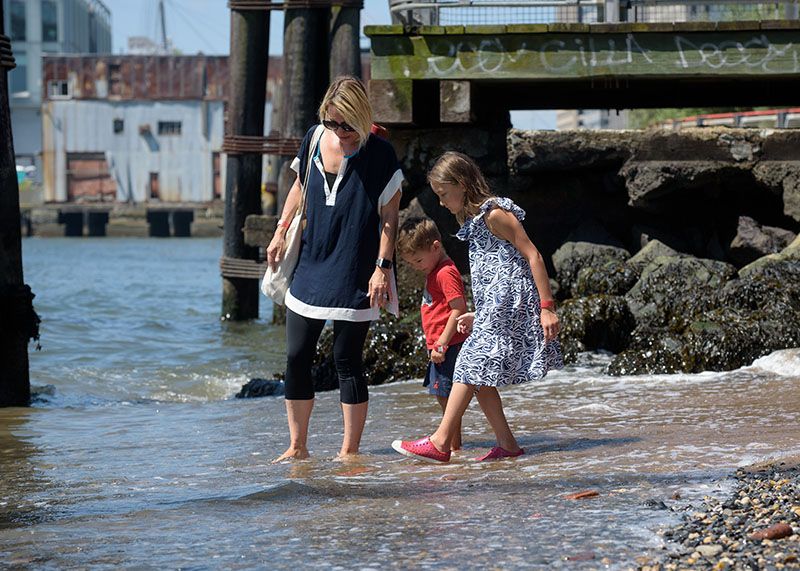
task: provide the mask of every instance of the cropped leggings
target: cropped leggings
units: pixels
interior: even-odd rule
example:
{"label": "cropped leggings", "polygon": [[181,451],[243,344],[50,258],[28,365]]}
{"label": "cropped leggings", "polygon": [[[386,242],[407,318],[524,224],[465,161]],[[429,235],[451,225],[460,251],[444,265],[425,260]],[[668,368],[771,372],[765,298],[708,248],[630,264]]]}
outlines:
{"label": "cropped leggings", "polygon": [[[318,341],[326,320],[308,318],[295,313],[287,309],[286,321],[287,341],[287,366],[285,380],[285,399],[290,400],[309,400],[314,398],[314,382],[311,371]],[[362,373],[362,353],[370,322],[334,321],[334,339],[333,348],[335,365],[340,387],[340,401],[346,404],[357,404],[369,401],[367,385]]]}

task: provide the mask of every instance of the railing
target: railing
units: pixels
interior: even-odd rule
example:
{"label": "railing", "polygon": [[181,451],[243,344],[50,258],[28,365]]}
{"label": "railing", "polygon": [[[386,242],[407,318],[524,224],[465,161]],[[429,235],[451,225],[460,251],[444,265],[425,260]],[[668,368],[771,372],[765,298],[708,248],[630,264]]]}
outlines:
{"label": "railing", "polygon": [[516,24],[558,23],[645,22],[728,21],[796,19],[800,18],[800,0],[755,1],[751,2],[739,0],[716,0],[712,2],[700,0],[429,0],[388,0],[394,23],[406,25],[443,25]]}

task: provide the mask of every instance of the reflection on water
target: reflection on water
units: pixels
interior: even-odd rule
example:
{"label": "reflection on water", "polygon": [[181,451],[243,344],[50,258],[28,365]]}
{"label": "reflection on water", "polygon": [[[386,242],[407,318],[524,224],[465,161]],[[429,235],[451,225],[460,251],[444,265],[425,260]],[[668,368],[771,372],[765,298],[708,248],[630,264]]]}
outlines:
{"label": "reflection on water", "polygon": [[[232,400],[240,380],[279,368],[282,334],[263,323],[228,326],[217,323],[219,283],[215,268],[216,242],[118,241],[116,248],[156,265],[152,294],[161,301],[148,310],[126,296],[124,284],[115,283],[111,297],[137,310],[136,316],[119,310],[120,329],[101,315],[85,331],[92,343],[82,343],[71,328],[77,313],[95,313],[91,294],[61,305],[47,295],[37,263],[74,255],[61,243],[37,243],[38,252],[28,255],[32,242],[26,240],[26,276],[46,308],[46,349],[31,360],[34,383],[57,385],[55,399],[32,410],[0,410],[0,560],[5,565],[55,567],[288,568],[300,565],[340,568],[516,567],[582,569],[631,567],[636,557],[660,545],[654,530],[678,519],[680,511],[705,494],[722,492],[716,480],[737,465],[800,452],[800,350],[785,351],[760,360],[754,367],[728,373],[622,378],[601,375],[606,356],[586,355],[583,364],[552,374],[539,385],[513,387],[502,392],[509,420],[528,454],[515,460],[480,464],[470,461],[493,443],[477,405],[468,410],[464,423],[465,449],[446,467],[414,463],[395,454],[388,445],[393,438],[419,436],[433,429],[442,413],[416,381],[372,388],[362,457],[351,463],[334,462],[342,436],[337,394],[320,394],[312,421],[311,460],[292,464],[271,465],[287,443],[282,399]],[[188,248],[197,283],[174,297],[170,288],[190,274],[169,248]],[[95,343],[104,339],[119,349],[95,360]],[[594,499],[568,500],[565,495],[588,489],[600,492]],[[104,266],[96,263],[88,273],[103,282]],[[660,499],[679,512],[648,507]],[[155,264],[161,250],[168,263]],[[676,490],[683,499],[669,500]]]}

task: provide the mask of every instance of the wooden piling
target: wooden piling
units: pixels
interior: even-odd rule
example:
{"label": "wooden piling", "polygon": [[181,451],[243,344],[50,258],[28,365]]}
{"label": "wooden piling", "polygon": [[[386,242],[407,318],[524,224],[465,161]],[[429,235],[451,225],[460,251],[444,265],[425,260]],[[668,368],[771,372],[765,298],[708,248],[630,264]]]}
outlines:
{"label": "wooden piling", "polygon": [[[226,136],[248,136],[263,137],[270,18],[268,10],[252,10],[231,1],[231,42],[229,66],[230,72],[230,94],[227,118]],[[223,257],[257,261],[258,249],[245,245],[243,231],[245,218],[251,214],[261,214],[262,153],[247,150],[229,151],[227,155],[227,169],[224,226],[224,240]],[[259,285],[257,280],[223,275],[222,317],[234,321],[258,318]]]}
{"label": "wooden piling", "polygon": [[30,336],[30,322],[25,318],[34,316],[31,304],[32,296],[29,289],[24,284],[22,263],[19,195],[10,115],[8,89],[8,72],[15,66],[9,38],[5,36],[3,3],[0,1],[0,406],[27,406],[30,401],[29,363],[27,349]]}
{"label": "wooden piling", "polygon": [[[285,10],[284,33],[283,82],[279,100],[281,121],[280,126],[282,137],[286,139],[302,139],[310,127],[317,122],[317,108],[328,85],[329,72],[328,39],[330,20],[330,11],[328,7],[292,7],[293,1],[289,0],[289,7]],[[288,193],[297,175],[289,168],[291,159],[277,161],[277,214],[281,213]],[[285,323],[285,308],[275,305],[273,313],[273,324]]]}
{"label": "wooden piling", "polygon": [[329,63],[331,80],[344,74],[361,78],[361,61],[359,40],[360,22],[360,7],[333,5],[330,11],[330,58]]}

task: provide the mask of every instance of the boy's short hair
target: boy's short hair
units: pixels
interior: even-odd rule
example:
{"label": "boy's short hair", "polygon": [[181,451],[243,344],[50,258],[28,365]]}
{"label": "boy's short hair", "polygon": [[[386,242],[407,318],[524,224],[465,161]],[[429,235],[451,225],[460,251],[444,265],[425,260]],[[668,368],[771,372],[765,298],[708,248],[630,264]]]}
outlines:
{"label": "boy's short hair", "polygon": [[441,242],[441,235],[435,223],[430,218],[417,217],[413,217],[406,220],[400,227],[396,247],[399,255],[410,255],[417,251],[428,250],[437,239]]}

